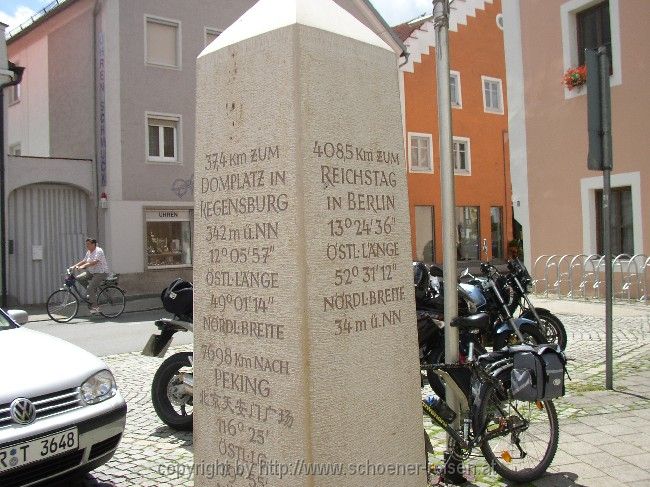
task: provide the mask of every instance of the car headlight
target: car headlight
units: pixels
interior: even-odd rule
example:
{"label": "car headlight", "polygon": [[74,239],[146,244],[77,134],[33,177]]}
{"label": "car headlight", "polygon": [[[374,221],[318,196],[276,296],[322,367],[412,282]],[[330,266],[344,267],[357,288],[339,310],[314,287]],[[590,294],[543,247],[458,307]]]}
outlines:
{"label": "car headlight", "polygon": [[83,383],[81,387],[81,394],[83,401],[87,404],[95,404],[111,398],[116,394],[117,390],[115,380],[111,372],[107,370],[102,370],[92,376]]}

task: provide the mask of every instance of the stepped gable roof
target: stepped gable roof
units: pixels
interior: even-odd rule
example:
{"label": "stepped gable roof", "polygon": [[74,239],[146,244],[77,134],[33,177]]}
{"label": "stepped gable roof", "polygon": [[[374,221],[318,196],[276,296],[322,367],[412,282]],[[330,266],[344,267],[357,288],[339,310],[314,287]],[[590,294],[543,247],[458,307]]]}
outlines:
{"label": "stepped gable roof", "polygon": [[419,29],[422,25],[433,18],[432,16],[424,16],[392,27],[393,30],[402,41],[403,42],[407,40],[415,30]]}

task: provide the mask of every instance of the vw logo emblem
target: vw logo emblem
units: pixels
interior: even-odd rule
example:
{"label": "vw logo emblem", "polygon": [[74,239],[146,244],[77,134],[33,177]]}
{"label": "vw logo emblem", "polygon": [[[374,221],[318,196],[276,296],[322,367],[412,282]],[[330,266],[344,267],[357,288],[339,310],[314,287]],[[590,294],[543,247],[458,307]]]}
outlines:
{"label": "vw logo emblem", "polygon": [[17,423],[26,425],[32,423],[36,418],[36,410],[34,405],[29,399],[23,398],[17,398],[10,404],[10,413],[13,420]]}

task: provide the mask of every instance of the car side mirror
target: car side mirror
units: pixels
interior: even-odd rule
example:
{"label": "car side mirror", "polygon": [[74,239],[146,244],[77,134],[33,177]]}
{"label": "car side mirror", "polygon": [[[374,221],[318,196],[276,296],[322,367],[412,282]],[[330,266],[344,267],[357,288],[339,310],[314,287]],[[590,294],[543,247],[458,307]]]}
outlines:
{"label": "car side mirror", "polygon": [[22,326],[23,325],[27,323],[29,319],[28,313],[27,312],[23,310],[12,309],[7,311],[7,314],[18,324]]}

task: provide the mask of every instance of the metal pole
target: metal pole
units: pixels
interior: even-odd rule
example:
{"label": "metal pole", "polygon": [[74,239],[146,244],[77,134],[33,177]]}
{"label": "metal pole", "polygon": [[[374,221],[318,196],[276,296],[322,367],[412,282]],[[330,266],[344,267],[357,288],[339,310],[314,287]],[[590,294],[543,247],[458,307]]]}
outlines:
{"label": "metal pole", "polygon": [[0,87],[0,260],[0,283],[2,287],[0,295],[1,306],[6,309],[8,304],[7,301],[7,275],[6,250],[5,195],[5,153],[4,126],[4,85]]}
{"label": "metal pole", "polygon": [[613,291],[612,280],[611,218],[611,186],[610,182],[611,170],[613,166],[612,155],[611,112],[609,76],[609,60],[606,47],[599,47],[598,52],[599,58],[601,97],[602,123],[603,182],[603,202],[602,206],[603,232],[603,243],[605,255],[605,273],[606,295],[605,301],[606,335],[606,390],[613,390],[613,310],[612,295]]}
{"label": "metal pole", "polygon": [[4,134],[4,89],[19,84],[22,80],[24,67],[17,66],[10,62],[8,67],[14,74],[14,80],[0,85],[0,251],[1,255],[0,266],[0,283],[2,287],[0,294],[1,304],[4,309],[8,306],[7,278],[6,227],[5,188],[5,160],[6,156]]}
{"label": "metal pole", "polygon": [[[443,260],[444,278],[445,363],[457,363],[459,354],[459,336],[458,329],[450,327],[451,320],[458,315],[457,276],[457,257],[455,212],[454,169],[452,159],[451,109],[448,35],[449,21],[449,0],[433,0],[433,13],[436,36],[436,69],[441,179]],[[462,460],[453,454],[457,448],[448,448],[445,460],[445,480],[450,481],[454,477],[461,477]],[[454,425],[457,430],[460,426],[459,401],[448,386],[446,392],[446,403],[458,414]],[[450,437],[447,445],[453,447]]]}
{"label": "metal pole", "polygon": [[606,286],[605,309],[606,343],[606,374],[605,383],[607,391],[613,389],[613,342],[612,337],[613,333],[612,284],[612,260],[611,237],[611,221],[610,200],[611,194],[610,175],[611,171],[608,169],[603,170],[603,202],[602,206],[604,231],[603,232],[603,242],[605,253],[605,282]]}

